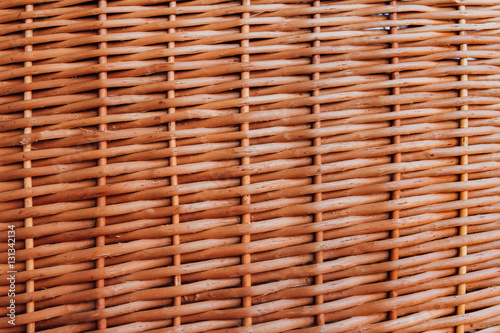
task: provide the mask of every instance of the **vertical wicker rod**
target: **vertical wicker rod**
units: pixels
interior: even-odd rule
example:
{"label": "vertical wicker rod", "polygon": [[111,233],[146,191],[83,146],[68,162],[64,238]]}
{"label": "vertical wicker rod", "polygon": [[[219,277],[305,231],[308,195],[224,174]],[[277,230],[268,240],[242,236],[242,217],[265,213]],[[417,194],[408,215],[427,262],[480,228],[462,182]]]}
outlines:
{"label": "vertical wicker rod", "polygon": [[[33,279],[26,281],[26,293],[30,293],[35,291]],[[34,259],[28,259],[25,263],[25,270],[27,271],[34,270]],[[24,177],[24,188],[33,188],[32,177]],[[33,313],[35,310],[35,306],[34,302],[28,302],[26,305],[26,313]],[[33,238],[27,238],[25,241],[25,249],[34,248],[34,242]],[[33,207],[33,197],[27,197],[24,201],[25,208]],[[33,218],[29,217],[24,220],[24,227],[27,228],[33,227]],[[26,332],[31,333],[35,332],[35,323],[33,322],[27,323]],[[24,100],[27,101],[32,99],[32,91],[24,91]],[[32,149],[31,143],[23,144],[23,152],[30,152]],[[23,169],[29,169],[32,167],[31,160],[27,160],[23,162]],[[33,37],[33,30],[28,28],[25,32],[25,38],[29,38]],[[24,110],[24,118],[32,118],[32,110]],[[32,82],[32,75],[24,76],[24,83],[28,84]],[[25,52],[28,53],[33,51],[33,45],[29,44],[25,46]],[[32,128],[28,126],[24,128],[24,134],[27,135],[32,133]],[[32,12],[34,9],[33,5],[29,4],[25,8],[25,12]],[[23,67],[32,67],[32,62],[30,61],[26,61]],[[26,19],[24,23],[28,24],[33,23],[33,19]]]}
{"label": "vertical wicker rod", "polygon": [[[315,253],[315,260],[317,264],[322,263],[324,260],[323,251],[319,251]],[[325,317],[324,313],[321,313],[316,316],[316,321],[317,325],[325,325]],[[322,156],[319,154],[315,154],[313,158],[314,165],[322,165]],[[314,213],[314,223],[321,223],[323,220],[322,212]],[[315,242],[323,242],[324,238],[323,231],[320,231],[315,234]],[[318,65],[322,62],[319,54],[314,54],[312,61],[313,65]],[[321,112],[321,108],[319,104],[314,104],[312,107],[312,114],[318,114]],[[322,184],[322,175],[319,174],[313,177],[313,184]],[[320,147],[322,143],[321,137],[317,137],[313,139],[313,147]],[[324,298],[322,294],[315,296],[315,303],[318,305],[324,303]],[[318,285],[323,283],[323,275],[321,274],[316,276],[314,283]],[[314,201],[318,202],[322,201],[322,192],[318,192],[314,194]],[[320,80],[320,72],[314,72],[312,76],[312,80]],[[313,129],[321,129],[321,123],[319,120],[313,123]],[[314,48],[319,48],[321,44],[320,40],[316,40],[312,43]],[[320,95],[320,89],[314,89],[312,94],[315,97]],[[314,7],[321,7],[321,0],[316,0],[313,4]],[[318,26],[314,26],[314,33],[316,34],[321,32],[321,28]],[[321,14],[317,13],[314,15],[314,19],[321,19]]]}
{"label": "vertical wicker rod", "polygon": [[[96,306],[98,310],[104,310],[106,306],[104,298],[98,298],[96,302]],[[98,329],[107,329],[107,322],[106,318],[100,318],[97,323]],[[106,196],[101,196],[97,198],[97,206],[100,207],[106,206]],[[98,236],[96,240],[96,246],[101,247],[105,246],[105,236]],[[97,227],[104,227],[106,224],[106,217],[97,217]],[[107,116],[107,106],[100,106],[98,112],[100,117]],[[107,97],[107,88],[99,88],[99,98],[103,99]],[[97,258],[96,267],[101,268],[105,267],[105,258]],[[97,186],[106,186],[106,177],[104,176],[97,179]],[[98,145],[98,149],[103,150],[107,149],[107,141],[100,141]],[[99,8],[104,10],[107,6],[107,0],[100,0],[98,4]],[[105,166],[107,163],[107,157],[103,157],[98,160],[98,166]],[[105,286],[105,279],[100,279],[96,281],[96,287],[101,288]],[[99,132],[107,132],[107,124],[103,123],[98,126]],[[107,79],[107,72],[99,72],[99,80],[103,81]],[[107,56],[104,55],[99,57],[99,64],[107,64]],[[107,18],[106,13],[101,13],[99,16],[99,22],[105,22]],[[107,42],[99,42],[99,49],[103,50],[107,48]],[[106,35],[108,30],[104,28],[99,30],[99,35]]]}
{"label": "vertical wicker rod", "polygon": [[[242,285],[244,288],[251,287],[251,274],[245,274],[242,278]],[[241,218],[241,224],[247,224],[251,223],[251,217],[249,213],[244,213]],[[242,298],[243,307],[251,307],[252,303],[251,296],[246,296]],[[251,263],[251,258],[249,253],[241,255],[242,264],[246,265]],[[250,94],[249,88],[244,86],[241,90],[241,95],[242,99],[248,99]],[[244,175],[241,180],[242,186],[250,185],[250,175]],[[251,201],[250,195],[244,195],[241,199],[242,205],[249,205]],[[241,57],[241,63],[248,63],[250,59],[249,55],[245,50]],[[248,23],[241,26],[241,33],[245,35],[249,33],[250,29]],[[247,71],[241,72],[241,79],[244,81],[248,81],[250,77],[250,73]],[[252,326],[252,317],[247,317],[243,319],[243,326]],[[241,239],[241,243],[249,243],[252,237],[248,234],[244,234]],[[246,137],[241,140],[241,147],[247,147],[250,145],[249,138]],[[246,122],[241,125],[240,130],[243,132],[248,132],[250,123]],[[241,46],[244,50],[249,47],[249,40],[244,38],[241,42]],[[241,165],[250,165],[250,159],[248,156],[244,156],[241,161]],[[240,110],[241,113],[249,113],[249,106],[245,103]],[[241,15],[243,19],[247,19],[251,16],[249,12],[245,12]],[[250,6],[250,0],[242,0],[242,6]]]}
{"label": "vertical wicker rod", "polygon": [[[173,265],[177,266],[181,265],[181,257],[178,253],[173,256]],[[178,186],[178,176],[175,174],[170,177],[170,186]],[[171,203],[173,207],[179,206],[179,195],[173,195]],[[167,76],[167,81],[175,81],[175,71],[168,71]],[[180,245],[180,234],[175,234],[172,239],[173,245]],[[174,275],[174,286],[181,286],[181,275]],[[172,224],[180,224],[180,218],[179,214],[174,214],[172,217]],[[173,167],[177,166],[177,160],[176,156],[171,156],[168,163]],[[173,326],[181,326],[181,317],[178,316],[173,318]],[[180,306],[182,302],[181,296],[176,296],[174,299],[174,306]],[[176,122],[173,121],[168,124],[169,131],[175,132],[176,128]],[[175,91],[170,89],[167,93],[167,99],[175,99]],[[176,148],[176,139],[174,138],[169,141],[169,148]],[[175,42],[172,41],[168,43],[168,48],[171,49],[175,48]],[[168,108],[168,113],[172,115],[176,111],[175,107]],[[175,63],[175,58],[173,55],[168,58],[168,63]],[[177,17],[173,14],[169,16],[169,21],[175,21]],[[170,1],[170,8],[176,8],[176,2],[174,1]],[[175,28],[167,29],[169,34],[175,33]]]}
{"label": "vertical wicker rod", "polygon": [[[390,254],[390,260],[395,261],[399,259],[399,248],[392,248]],[[398,280],[398,270],[394,270],[389,273],[389,280]],[[392,159],[393,163],[401,163],[401,153],[399,152],[394,154]],[[395,220],[400,218],[400,210],[395,210],[391,212],[391,219]],[[400,199],[401,195],[400,191],[398,189],[392,192],[392,200]],[[391,310],[389,313],[389,319],[394,320],[398,318],[397,310]],[[397,182],[401,180],[401,172],[393,173],[392,181]],[[393,137],[392,143],[397,145],[401,143],[401,136],[397,135]],[[399,238],[399,229],[395,229],[391,231],[391,238]],[[389,17],[391,21],[398,21],[397,12],[392,12]],[[398,26],[390,26],[390,34],[398,34]],[[395,80],[399,79],[399,70],[391,73],[391,79]],[[388,293],[390,298],[394,298],[398,296],[397,290],[392,290]],[[400,87],[394,87],[392,90],[392,95],[400,95]],[[392,112],[400,112],[400,106],[398,103],[392,106]],[[394,119],[392,126],[397,127],[401,125],[400,119]],[[391,64],[399,64],[399,57],[393,57],[391,60]],[[396,49],[400,46],[398,42],[394,42],[390,44],[392,49]],[[397,6],[398,1],[395,0],[390,3],[391,6]]]}
{"label": "vertical wicker rod", "polygon": [[[466,295],[466,283],[458,284],[457,293],[459,295]],[[460,236],[463,236],[467,235],[467,224],[459,227],[458,231]],[[460,137],[460,146],[464,147],[468,147],[468,136]],[[468,165],[468,155],[466,153],[460,157],[460,165]],[[460,119],[460,128],[468,128],[468,117]],[[462,257],[467,255],[467,246],[461,246],[459,249],[459,256]],[[465,304],[460,304],[457,308],[457,315],[465,314]],[[460,200],[468,200],[468,190],[460,191]],[[459,214],[460,217],[468,217],[468,208],[461,208]],[[460,66],[468,66],[468,57],[460,57]],[[468,182],[468,173],[462,173],[460,176],[460,182]],[[458,269],[458,275],[466,274],[467,270],[466,266],[460,266]],[[460,90],[459,97],[468,97],[468,89],[466,88]],[[456,333],[464,333],[464,325],[462,324],[456,327]],[[468,74],[464,74],[460,76],[460,81],[468,81]],[[460,51],[467,51],[467,44],[460,44]],[[468,105],[462,105],[460,108],[461,111],[468,111]],[[462,25],[466,24],[466,19],[460,19],[458,24]],[[459,6],[459,11],[465,11],[465,5]],[[463,30],[459,32],[460,36],[465,36],[466,32]]]}

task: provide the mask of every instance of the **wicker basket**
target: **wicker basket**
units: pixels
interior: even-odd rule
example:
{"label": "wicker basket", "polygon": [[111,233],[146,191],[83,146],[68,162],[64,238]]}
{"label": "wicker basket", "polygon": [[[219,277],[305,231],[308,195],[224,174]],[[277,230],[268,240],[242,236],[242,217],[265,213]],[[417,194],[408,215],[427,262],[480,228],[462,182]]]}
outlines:
{"label": "wicker basket", "polygon": [[285,332],[302,333],[329,332],[500,332],[500,0],[325,1],[315,0],[170,1],[161,0],[0,0],[0,215],[2,242],[0,332],[104,332],[108,333],[153,332]]}

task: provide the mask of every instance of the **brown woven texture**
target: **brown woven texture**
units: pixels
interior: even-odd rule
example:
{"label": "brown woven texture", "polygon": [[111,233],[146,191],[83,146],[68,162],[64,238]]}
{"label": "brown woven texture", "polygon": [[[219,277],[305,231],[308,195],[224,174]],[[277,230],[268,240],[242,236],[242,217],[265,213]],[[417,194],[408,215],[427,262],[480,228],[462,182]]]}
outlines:
{"label": "brown woven texture", "polygon": [[[311,332],[500,332],[500,1],[484,0],[347,1],[300,0],[184,1],[148,0],[0,0],[0,219],[1,225],[0,332],[189,332]],[[15,265],[9,267],[7,238],[15,230]],[[15,271],[15,298],[8,297],[10,271]],[[8,306],[15,299],[15,326],[9,323]]]}

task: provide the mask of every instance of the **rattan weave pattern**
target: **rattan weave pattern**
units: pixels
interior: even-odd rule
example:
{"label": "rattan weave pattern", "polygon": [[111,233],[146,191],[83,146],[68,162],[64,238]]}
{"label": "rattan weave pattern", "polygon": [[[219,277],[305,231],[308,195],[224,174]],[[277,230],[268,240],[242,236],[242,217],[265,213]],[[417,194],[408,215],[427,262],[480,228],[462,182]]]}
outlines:
{"label": "rattan weave pattern", "polygon": [[[301,332],[500,332],[500,0],[336,0],[226,0],[0,0],[0,213],[2,248],[0,279],[0,332],[150,332]],[[9,276],[16,270],[16,325],[9,323]],[[15,266],[9,266],[7,237],[15,229]]]}

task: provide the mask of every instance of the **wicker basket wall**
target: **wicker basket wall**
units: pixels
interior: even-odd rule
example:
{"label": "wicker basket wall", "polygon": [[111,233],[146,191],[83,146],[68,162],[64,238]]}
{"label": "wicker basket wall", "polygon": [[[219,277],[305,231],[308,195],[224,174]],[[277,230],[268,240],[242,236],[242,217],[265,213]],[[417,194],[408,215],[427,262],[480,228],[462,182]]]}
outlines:
{"label": "wicker basket wall", "polygon": [[500,332],[500,0],[329,1],[317,0],[168,1],[161,0],[0,0],[0,219],[1,225],[0,332],[105,332],[110,333],[151,332],[312,332]]}

